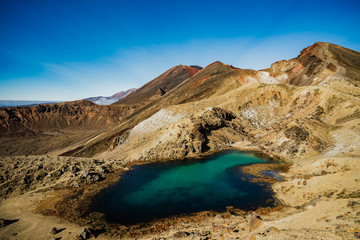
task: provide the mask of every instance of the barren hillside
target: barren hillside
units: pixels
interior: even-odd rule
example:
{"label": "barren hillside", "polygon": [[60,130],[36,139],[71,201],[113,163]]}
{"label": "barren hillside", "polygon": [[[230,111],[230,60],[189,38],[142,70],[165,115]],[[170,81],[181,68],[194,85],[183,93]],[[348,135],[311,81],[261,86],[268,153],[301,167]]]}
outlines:
{"label": "barren hillside", "polygon": [[[9,139],[8,145],[14,144],[13,134],[30,130],[36,132],[58,129],[62,131],[77,130],[78,135],[66,140],[57,136],[48,136],[46,142],[56,141],[58,146],[46,151],[52,156],[10,156],[0,158],[0,173],[2,197],[11,197],[0,205],[0,215],[8,219],[20,218],[22,222],[4,230],[0,228],[0,234],[11,237],[11,231],[18,227],[20,237],[28,234],[45,236],[58,219],[34,214],[25,203],[28,196],[37,207],[36,212],[76,222],[78,226],[62,221],[63,228],[76,229],[58,234],[65,239],[76,236],[71,232],[79,231],[79,225],[88,225],[100,228],[108,233],[103,239],[112,237],[150,239],[170,238],[200,239],[355,239],[360,237],[360,77],[360,53],[329,43],[319,42],[302,50],[298,57],[273,63],[269,68],[259,71],[238,68],[219,62],[213,63],[201,70],[191,67],[177,66],[142,87],[114,105],[103,108],[87,102],[42,106],[30,108],[1,108],[1,132],[9,134],[0,145],[4,150],[5,139]],[[229,207],[224,213],[203,212],[193,215],[160,220],[148,224],[132,226],[116,226],[106,223],[101,214],[90,211],[88,207],[93,196],[114,181],[114,177],[136,164],[200,157],[226,149],[255,150],[280,161],[289,170],[281,173],[283,180],[273,180],[271,187],[279,203],[277,208],[258,209],[254,214]],[[33,148],[40,139],[30,133],[21,137]],[[45,224],[46,228],[37,229],[28,219],[33,216],[37,223]],[[261,176],[262,171],[255,166],[249,169]],[[18,155],[18,151],[2,150],[8,155]],[[17,205],[27,207],[17,210]]]}
{"label": "barren hillside", "polygon": [[[74,149],[81,149],[83,145],[93,138],[97,139],[97,136],[109,127],[114,126],[122,122],[124,118],[136,112],[147,104],[152,102],[164,95],[169,90],[176,86],[189,77],[198,72],[200,67],[190,67],[181,65],[173,68],[167,71],[138,90],[130,89],[128,93],[134,92],[124,99],[123,103],[131,103],[129,104],[118,104],[110,106],[101,106],[85,100],[52,104],[41,104],[37,106],[29,107],[16,107],[0,108],[0,147],[1,145],[0,155],[49,154],[60,154],[71,155],[75,153]],[[68,148],[72,149],[68,152]]]}

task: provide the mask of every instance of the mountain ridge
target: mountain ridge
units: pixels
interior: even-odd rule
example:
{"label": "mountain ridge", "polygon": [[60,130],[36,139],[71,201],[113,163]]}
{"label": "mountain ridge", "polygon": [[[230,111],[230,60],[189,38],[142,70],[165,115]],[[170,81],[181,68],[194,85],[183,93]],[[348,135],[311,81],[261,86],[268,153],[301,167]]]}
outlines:
{"label": "mountain ridge", "polygon": [[0,107],[13,107],[20,106],[27,107],[36,105],[41,104],[47,104],[56,103],[59,101],[50,101],[32,100],[0,100]]}
{"label": "mountain ridge", "polygon": [[[288,84],[296,86],[298,79],[305,80],[302,85],[307,85],[312,83],[317,84],[323,84],[326,82],[334,89],[339,90],[338,83],[343,86],[342,82],[350,82],[352,80],[342,74],[347,73],[338,65],[336,71],[316,71],[311,77],[313,80],[317,75],[321,81],[315,82],[307,81],[306,72],[310,70],[315,70],[318,65],[316,65],[316,60],[304,60],[308,67],[306,71],[297,58],[283,61],[290,62],[294,62],[297,67],[291,66],[290,71],[289,69],[281,70],[283,72],[273,72],[270,70],[259,71],[248,69],[235,68],[230,65],[225,64],[218,61],[210,64],[195,75],[180,84],[161,98],[142,108],[137,112],[127,117],[129,124],[124,123],[123,127],[117,126],[115,131],[125,128],[133,128],[138,123],[154,114],[161,109],[171,105],[182,104],[190,102],[203,100],[211,97],[220,96],[232,90],[247,84]],[[360,94],[359,88],[350,88],[356,94]],[[79,151],[80,156],[86,152],[86,147]],[[315,54],[310,50],[310,57]],[[322,70],[326,69],[322,64],[321,67]],[[314,63],[315,68],[311,67]],[[320,44],[315,44],[315,47]]]}
{"label": "mountain ridge", "polygon": [[[87,141],[86,144],[79,148],[75,152],[71,150],[72,154],[83,156],[91,156],[86,153],[87,149],[91,148],[91,154],[96,154],[106,150],[106,145],[110,146],[113,138],[126,129],[130,129],[143,120],[150,117],[158,111],[171,105],[185,104],[191,102],[214,98],[225,94],[247,84],[289,84],[294,86],[317,85],[326,85],[338,91],[346,91],[354,95],[360,94],[360,91],[356,86],[358,79],[350,79],[347,74],[347,69],[341,65],[348,66],[348,64],[342,62],[346,57],[338,58],[336,54],[331,54],[334,48],[343,50],[359,58],[358,52],[343,48],[333,44],[325,43],[315,43],[315,44],[302,50],[298,57],[290,60],[282,60],[274,63],[267,69],[258,71],[254,70],[237,68],[218,61],[210,64],[201,70],[196,69],[183,65],[179,65],[170,69],[123,99],[112,105],[121,108],[123,113],[121,119],[116,123],[107,131],[102,132],[98,138],[94,141]],[[180,78],[174,82],[171,77],[174,72],[180,74]],[[100,148],[96,150],[97,141],[102,138]],[[355,74],[359,74],[359,69],[351,69]],[[350,85],[342,84],[346,82],[354,84],[355,88]],[[170,86],[168,91],[166,86],[170,83]],[[68,149],[64,149],[63,153],[68,152]],[[351,66],[357,67],[357,64]],[[177,84],[171,85],[171,82]]]}
{"label": "mountain ridge", "polygon": [[154,79],[149,82],[145,84],[141,87],[128,96],[114,103],[114,105],[120,104],[125,105],[140,104],[146,104],[153,101],[157,99],[170,90],[188,78],[192,76],[198,72],[200,67],[195,68],[184,65],[178,65],[173,67]]}
{"label": "mountain ridge", "polygon": [[[69,220],[78,224],[92,223],[116,237],[151,239],[155,238],[194,237],[198,233],[207,238],[272,239],[316,238],[327,239],[352,239],[358,236],[360,177],[360,78],[360,53],[333,44],[320,42],[306,48],[295,58],[275,62],[268,68],[259,71],[237,68],[218,61],[210,64],[189,77],[188,67],[178,67],[181,77],[170,90],[162,86],[174,79],[168,71],[128,96],[121,104],[100,106],[87,101],[81,101],[32,107],[0,108],[0,154],[8,157],[0,157],[1,197],[6,198],[0,206],[0,212],[12,214],[10,219],[19,219],[26,224],[36,218],[55,219],[48,227],[58,226],[58,218]],[[120,226],[106,221],[103,215],[93,211],[91,207],[96,194],[104,190],[118,180],[121,173],[128,171],[135,165],[162,161],[181,160],[199,158],[228,149],[257,152],[277,161],[232,169],[247,175],[255,175],[254,181],[269,185],[278,203],[275,208],[267,207],[248,212],[230,207],[220,214],[208,211],[189,216],[176,216],[134,226]],[[36,202],[37,213],[58,217],[54,218],[29,213],[29,203]],[[269,177],[268,172],[281,176],[281,180]],[[17,224],[10,224],[7,229],[16,229]],[[19,210],[17,206],[26,206],[26,210]],[[26,218],[20,216],[22,211],[26,211]],[[48,228],[42,236],[48,237]],[[34,202],[28,200],[35,196]]]}
{"label": "mountain ridge", "polygon": [[115,102],[120,100],[120,99],[124,98],[133,92],[137,90],[137,88],[132,88],[125,91],[121,91],[116,93],[111,96],[107,97],[101,96],[85,98],[84,100],[87,100],[99,105],[109,105]]}

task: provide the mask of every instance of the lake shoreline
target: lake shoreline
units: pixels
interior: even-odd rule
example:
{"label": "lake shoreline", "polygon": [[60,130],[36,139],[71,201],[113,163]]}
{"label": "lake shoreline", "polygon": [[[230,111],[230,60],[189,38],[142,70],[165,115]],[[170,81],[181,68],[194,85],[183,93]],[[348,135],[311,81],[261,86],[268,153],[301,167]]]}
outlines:
{"label": "lake shoreline", "polygon": [[[224,214],[229,217],[231,215],[226,210],[221,212],[213,211],[203,211],[191,214],[186,214],[174,216],[167,218],[158,219],[147,223],[124,226],[120,224],[109,223],[102,213],[92,211],[92,204],[97,201],[97,197],[101,192],[115,184],[119,181],[123,173],[129,171],[136,166],[161,162],[180,161],[178,162],[189,161],[197,161],[206,157],[215,156],[227,151],[236,151],[244,153],[259,154],[259,151],[242,151],[236,148],[232,148],[223,151],[205,154],[195,158],[181,160],[153,161],[149,162],[135,161],[128,163],[121,168],[109,174],[104,181],[86,185],[80,188],[60,188],[56,190],[52,197],[48,197],[41,201],[36,208],[35,212],[47,215],[53,215],[81,225],[86,225],[90,226],[94,229],[103,229],[111,235],[122,236],[126,236],[123,234],[129,234],[132,236],[140,236],[163,231],[170,228],[173,225],[183,221],[193,222],[200,221],[219,214],[223,216]],[[271,196],[274,200],[274,204],[268,207],[256,209],[249,211],[244,211],[236,208],[237,212],[241,212],[244,216],[249,214],[254,211],[259,211],[263,213],[270,212],[275,210],[281,208],[281,203],[276,199],[274,191]],[[268,156],[272,164],[279,164],[277,161]],[[57,203],[61,202],[61,204],[54,204],[53,200],[61,198]],[[270,191],[271,183],[263,182],[268,185]],[[56,211],[48,211],[49,208]],[[255,175],[252,179],[258,178]]]}

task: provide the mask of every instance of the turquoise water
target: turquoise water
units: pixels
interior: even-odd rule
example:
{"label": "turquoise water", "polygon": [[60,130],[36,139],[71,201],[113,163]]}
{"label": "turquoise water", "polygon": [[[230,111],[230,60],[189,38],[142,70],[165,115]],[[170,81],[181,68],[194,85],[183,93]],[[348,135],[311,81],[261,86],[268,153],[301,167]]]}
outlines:
{"label": "turquoise water", "polygon": [[260,206],[265,206],[268,199],[271,199],[271,193],[262,186],[249,182],[247,178],[242,172],[239,167],[242,165],[262,162],[266,162],[252,154],[247,154],[237,151],[227,151],[199,160],[192,160],[174,161],[163,163],[156,163],[138,166],[135,166],[134,169],[123,174],[120,181],[115,185],[105,191],[100,195],[95,207],[99,211],[105,213],[109,221],[116,222],[127,225],[142,222],[150,221],[154,219],[176,215],[196,212],[206,210],[225,210],[225,206],[234,206],[248,210]]}

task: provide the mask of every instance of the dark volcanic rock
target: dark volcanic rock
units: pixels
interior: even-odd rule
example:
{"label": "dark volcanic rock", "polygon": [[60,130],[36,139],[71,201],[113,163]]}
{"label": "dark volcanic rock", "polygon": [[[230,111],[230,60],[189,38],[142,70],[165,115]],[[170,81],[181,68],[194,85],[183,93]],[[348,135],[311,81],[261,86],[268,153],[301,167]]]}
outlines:
{"label": "dark volcanic rock", "polygon": [[92,234],[90,229],[86,228],[83,228],[80,233],[79,236],[83,239],[85,240],[91,238]]}
{"label": "dark volcanic rock", "polygon": [[293,126],[285,130],[285,136],[290,139],[300,141],[305,141],[309,134],[310,133],[305,130],[297,126]]}
{"label": "dark volcanic rock", "polygon": [[174,235],[174,238],[181,238],[179,239],[186,237],[190,235],[190,233],[188,232],[182,231],[178,231],[180,232],[176,232]]}
{"label": "dark volcanic rock", "polygon": [[54,234],[53,235],[57,234],[58,231],[56,227],[54,227],[50,230],[50,234]]}

